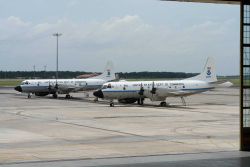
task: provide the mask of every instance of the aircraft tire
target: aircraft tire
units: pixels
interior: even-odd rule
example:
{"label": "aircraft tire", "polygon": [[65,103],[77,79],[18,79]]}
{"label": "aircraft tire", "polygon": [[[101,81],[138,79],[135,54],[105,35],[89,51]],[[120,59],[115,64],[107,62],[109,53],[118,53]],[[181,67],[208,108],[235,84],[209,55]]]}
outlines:
{"label": "aircraft tire", "polygon": [[166,102],[161,102],[160,105],[162,107],[166,107],[167,106]]}
{"label": "aircraft tire", "polygon": [[110,107],[114,107],[114,103],[110,103]]}
{"label": "aircraft tire", "polygon": [[144,103],[144,99],[141,99],[141,105],[145,104]]}
{"label": "aircraft tire", "polygon": [[59,96],[56,94],[57,93],[53,94],[53,98],[57,98]]}
{"label": "aircraft tire", "polygon": [[143,105],[144,104],[144,100],[145,99],[141,98],[137,100],[138,105]]}
{"label": "aircraft tire", "polygon": [[138,99],[137,102],[138,105],[141,105],[141,99]]}

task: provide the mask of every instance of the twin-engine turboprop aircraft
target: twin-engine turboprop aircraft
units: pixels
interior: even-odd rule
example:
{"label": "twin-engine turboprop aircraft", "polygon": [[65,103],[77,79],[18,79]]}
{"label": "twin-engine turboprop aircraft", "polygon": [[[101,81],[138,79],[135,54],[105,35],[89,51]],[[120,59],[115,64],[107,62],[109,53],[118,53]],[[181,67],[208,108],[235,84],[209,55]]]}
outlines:
{"label": "twin-engine turboprop aircraft", "polygon": [[189,78],[181,80],[167,81],[141,81],[131,82],[127,81],[111,82],[105,83],[101,89],[93,93],[96,97],[100,98],[109,99],[110,101],[110,106],[113,107],[114,105],[113,100],[117,98],[119,102],[124,103],[133,103],[137,101],[141,106],[145,98],[149,98],[152,101],[161,101],[160,106],[166,106],[166,97],[181,97],[183,104],[186,105],[184,97],[195,94],[203,92],[220,87],[228,87],[233,84],[230,82],[220,82],[217,80],[214,60],[212,58],[208,58],[203,72],[196,76]]}
{"label": "twin-engine turboprop aircraft", "polygon": [[28,94],[28,98],[31,98],[31,94],[35,94],[37,96],[45,96],[51,94],[52,94],[54,98],[57,98],[58,94],[66,94],[66,98],[70,98],[69,92],[73,92],[100,89],[105,82],[111,81],[115,79],[115,74],[113,70],[113,64],[109,61],[106,66],[105,70],[101,75],[85,79],[38,79],[26,80],[21,83],[21,85],[15,87],[15,90],[21,92],[26,93]]}

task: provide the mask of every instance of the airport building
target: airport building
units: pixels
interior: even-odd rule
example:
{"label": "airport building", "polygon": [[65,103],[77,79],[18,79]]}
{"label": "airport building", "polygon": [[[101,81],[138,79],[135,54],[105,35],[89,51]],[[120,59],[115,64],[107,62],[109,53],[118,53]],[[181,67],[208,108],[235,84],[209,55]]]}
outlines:
{"label": "airport building", "polygon": [[250,151],[250,1],[248,0],[162,0],[165,1],[173,1],[188,2],[209,3],[225,4],[240,5],[240,60],[240,76],[241,80],[240,95],[240,150],[243,151]]}

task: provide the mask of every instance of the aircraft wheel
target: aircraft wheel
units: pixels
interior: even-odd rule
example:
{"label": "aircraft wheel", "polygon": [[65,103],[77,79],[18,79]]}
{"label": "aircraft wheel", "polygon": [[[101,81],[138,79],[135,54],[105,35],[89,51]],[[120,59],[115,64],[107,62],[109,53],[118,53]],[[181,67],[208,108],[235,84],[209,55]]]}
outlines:
{"label": "aircraft wheel", "polygon": [[65,97],[66,99],[70,99],[71,97],[68,93]]}
{"label": "aircraft wheel", "polygon": [[160,105],[162,107],[166,107],[167,106],[166,102],[161,102]]}
{"label": "aircraft wheel", "polygon": [[144,99],[141,99],[141,105],[145,104],[144,103]]}
{"label": "aircraft wheel", "polygon": [[141,105],[141,99],[138,99],[137,102],[138,105]]}
{"label": "aircraft wheel", "polygon": [[32,95],[28,94],[28,98],[31,98],[31,96]]}
{"label": "aircraft wheel", "polygon": [[56,94],[57,93],[53,94],[53,98],[57,98],[59,96]]}
{"label": "aircraft wheel", "polygon": [[110,103],[110,107],[114,107],[114,103]]}
{"label": "aircraft wheel", "polygon": [[137,103],[138,101],[138,105],[143,105],[144,104],[144,100],[145,99],[142,98],[138,99]]}

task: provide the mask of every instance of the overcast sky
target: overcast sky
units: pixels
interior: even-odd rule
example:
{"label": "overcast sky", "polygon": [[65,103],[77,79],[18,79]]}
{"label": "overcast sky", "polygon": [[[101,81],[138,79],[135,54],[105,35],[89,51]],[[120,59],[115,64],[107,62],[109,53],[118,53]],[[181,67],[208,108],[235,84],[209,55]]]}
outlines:
{"label": "overcast sky", "polygon": [[43,70],[45,64],[48,70],[55,70],[56,56],[56,39],[51,35],[57,31],[63,34],[59,40],[59,70],[68,70],[95,71],[97,72],[102,71],[107,61],[112,60],[117,71],[121,72],[142,71],[146,71],[201,72],[207,57],[212,56],[216,61],[218,75],[234,75],[239,73],[239,6],[235,5],[222,5],[174,2],[163,2],[156,0],[0,0],[0,70],[32,70],[34,64],[37,70]]}

